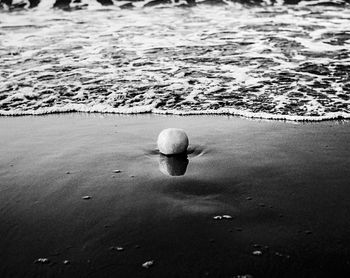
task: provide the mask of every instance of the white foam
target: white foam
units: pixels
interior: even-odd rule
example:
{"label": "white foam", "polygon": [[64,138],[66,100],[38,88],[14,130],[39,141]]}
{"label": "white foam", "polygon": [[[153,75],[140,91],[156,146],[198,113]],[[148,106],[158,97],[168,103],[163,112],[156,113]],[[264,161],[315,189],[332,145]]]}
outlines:
{"label": "white foam", "polygon": [[[258,118],[296,120],[319,120],[339,118],[349,118],[349,103],[346,99],[341,77],[332,77],[330,88],[334,89],[335,93],[329,93],[312,85],[314,81],[327,83],[328,75],[318,75],[316,71],[300,72],[299,66],[305,62],[325,67],[332,71],[335,65],[346,66],[350,59],[333,58],[332,53],[345,55],[349,50],[349,40],[342,43],[328,43],[339,33],[345,32],[350,16],[350,12],[345,9],[328,8],[316,16],[309,13],[315,8],[257,7],[247,9],[240,7],[212,7],[204,6],[187,9],[164,8],[160,11],[153,9],[122,11],[117,8],[112,12],[102,9],[98,12],[86,10],[76,11],[68,13],[56,10],[46,11],[55,1],[42,1],[40,8],[26,13],[2,13],[0,25],[0,93],[6,97],[0,100],[0,115],[40,114],[70,112],[132,113],[205,114],[228,114]],[[333,109],[323,103],[323,97],[306,93],[298,99],[289,95],[301,87],[326,95]],[[285,106],[299,100],[304,101],[299,112],[287,110]],[[270,112],[261,108],[259,104],[272,105]],[[291,79],[280,83],[279,79],[284,75]]]}
{"label": "white foam", "polygon": [[54,5],[56,1],[57,0],[44,0],[40,1],[37,8],[40,10],[47,10],[52,9],[52,8]]}
{"label": "white foam", "polygon": [[260,112],[256,113],[232,108],[223,108],[215,110],[210,109],[197,111],[171,110],[162,110],[153,108],[153,105],[139,107],[125,108],[114,108],[104,105],[99,105],[87,106],[76,104],[71,104],[60,107],[54,107],[40,108],[36,110],[16,110],[16,109],[9,111],[0,110],[0,115],[5,116],[39,115],[43,115],[55,113],[83,112],[86,113],[100,113],[123,114],[131,114],[150,113],[168,115],[178,115],[182,116],[197,115],[229,115],[255,119],[259,119],[280,120],[287,121],[306,122],[304,121],[316,122],[330,120],[335,120],[350,119],[350,113],[342,112],[333,112],[318,116],[306,116],[290,115],[266,113]]}

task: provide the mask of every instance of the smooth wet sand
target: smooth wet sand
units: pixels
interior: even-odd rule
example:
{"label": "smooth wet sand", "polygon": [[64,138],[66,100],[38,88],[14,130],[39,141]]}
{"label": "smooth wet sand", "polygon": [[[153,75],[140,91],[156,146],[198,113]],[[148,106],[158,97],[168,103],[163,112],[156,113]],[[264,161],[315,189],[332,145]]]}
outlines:
{"label": "smooth wet sand", "polygon": [[[0,277],[231,277],[248,273],[256,277],[333,277],[337,274],[350,274],[350,122],[329,122],[298,124],[286,122],[252,120],[221,116],[192,116],[184,117],[152,115],[148,114],[131,116],[88,114],[64,114],[35,117],[0,118]],[[158,132],[167,127],[185,128],[189,135],[192,153],[188,157],[188,164],[166,160],[155,153]],[[230,214],[234,219],[214,220],[214,215]],[[51,264],[33,264],[37,258],[48,258]],[[145,261],[154,260],[154,265],[147,270],[141,266]],[[163,173],[183,173],[185,168],[185,176],[170,176]],[[118,246],[124,247],[123,252],[109,249]],[[256,250],[263,251],[261,256],[251,255]],[[69,260],[70,264],[64,265],[63,260]],[[82,196],[92,196],[88,201]]]}

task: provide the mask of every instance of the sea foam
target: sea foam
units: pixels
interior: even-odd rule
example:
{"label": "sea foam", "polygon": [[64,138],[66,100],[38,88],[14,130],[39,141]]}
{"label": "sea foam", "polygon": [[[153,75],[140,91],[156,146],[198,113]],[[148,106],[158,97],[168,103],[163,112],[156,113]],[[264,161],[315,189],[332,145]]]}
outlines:
{"label": "sea foam", "polygon": [[350,56],[349,9],[336,7],[280,6],[246,8],[237,6],[215,7],[200,6],[189,9],[171,8],[154,9],[118,10],[79,10],[72,12],[36,9],[24,12],[1,13],[0,32],[0,115],[38,115],[52,113],[75,112],[175,114],[179,115],[220,114],[238,115],[243,117],[309,121],[350,118]]}

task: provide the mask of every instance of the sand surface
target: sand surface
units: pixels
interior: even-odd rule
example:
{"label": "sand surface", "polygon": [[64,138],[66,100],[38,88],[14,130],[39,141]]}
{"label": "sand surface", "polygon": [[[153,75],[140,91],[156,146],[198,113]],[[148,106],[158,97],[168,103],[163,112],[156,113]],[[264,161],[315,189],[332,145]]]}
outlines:
{"label": "sand surface", "polygon": [[[90,114],[63,114],[35,117],[0,117],[0,277],[231,277],[248,273],[256,277],[335,277],[335,273],[350,274],[350,170],[350,124],[346,122],[328,122],[304,124],[252,120],[221,116],[165,116],[145,114],[129,116]],[[165,127],[180,127],[188,132],[191,147],[187,165],[186,160],[167,159],[158,155],[155,144],[158,133]],[[228,214],[232,219],[213,220],[214,216]],[[142,267],[143,262],[154,260],[154,265],[148,269]],[[49,258],[49,264],[33,263],[39,258]],[[184,176],[169,176],[164,173],[180,174],[185,171]],[[253,256],[253,251],[261,251],[261,256]],[[92,196],[84,201],[83,196]]]}

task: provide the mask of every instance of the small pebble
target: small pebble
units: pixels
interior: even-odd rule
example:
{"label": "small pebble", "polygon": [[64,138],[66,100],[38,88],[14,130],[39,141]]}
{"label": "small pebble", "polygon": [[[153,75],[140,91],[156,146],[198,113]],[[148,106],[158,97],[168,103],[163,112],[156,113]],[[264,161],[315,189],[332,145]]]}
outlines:
{"label": "small pebble", "polygon": [[253,276],[249,274],[245,274],[243,275],[238,275],[232,277],[234,278],[253,278]]}
{"label": "small pebble", "polygon": [[286,255],[278,252],[275,252],[275,255],[283,258],[289,259],[290,257],[290,255]]}
{"label": "small pebble", "polygon": [[93,197],[89,196],[83,196],[82,199],[87,200],[91,199]]}
{"label": "small pebble", "polygon": [[259,203],[260,208],[261,207],[265,207],[265,204],[263,203]]}
{"label": "small pebble", "polygon": [[252,200],[252,197],[247,197],[246,200]]}
{"label": "small pebble", "polygon": [[114,173],[121,173],[121,170],[114,170]]}
{"label": "small pebble", "polygon": [[63,264],[67,265],[71,263],[70,262],[69,260],[65,260],[64,259]]}
{"label": "small pebble", "polygon": [[241,228],[236,228],[236,231],[240,231],[239,232],[244,230]]}
{"label": "small pebble", "polygon": [[70,174],[69,170],[68,172],[67,170],[66,174]]}
{"label": "small pebble", "polygon": [[305,234],[310,235],[308,234],[312,234],[312,231],[308,230],[307,231],[306,229]]}
{"label": "small pebble", "polygon": [[214,216],[213,219],[216,220],[228,219],[232,219],[233,217],[230,215],[216,215],[218,216]]}
{"label": "small pebble", "polygon": [[152,265],[153,267],[154,262],[152,259],[151,261],[147,261],[144,263],[142,265],[143,268],[147,268],[147,269],[151,267]]}
{"label": "small pebble", "polygon": [[258,250],[256,250],[251,253],[255,256],[261,256],[262,255],[262,251]]}
{"label": "small pebble", "polygon": [[280,252],[275,252],[275,255],[281,257],[283,257],[283,254],[279,253]]}
{"label": "small pebble", "polygon": [[124,251],[124,248],[119,246],[113,246],[109,248],[111,251],[115,251],[113,250],[120,251]]}
{"label": "small pebble", "polygon": [[47,264],[50,262],[48,258],[39,258],[33,263]]}

